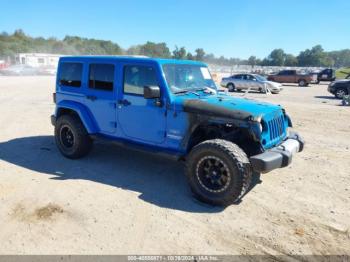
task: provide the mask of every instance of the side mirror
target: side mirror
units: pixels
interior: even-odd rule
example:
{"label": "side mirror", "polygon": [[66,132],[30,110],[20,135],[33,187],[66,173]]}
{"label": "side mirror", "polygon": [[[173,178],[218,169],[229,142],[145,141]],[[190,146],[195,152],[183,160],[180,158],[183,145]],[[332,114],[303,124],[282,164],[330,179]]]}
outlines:
{"label": "side mirror", "polygon": [[160,98],[160,90],[159,86],[145,86],[144,89],[144,98],[147,99],[153,99]]}

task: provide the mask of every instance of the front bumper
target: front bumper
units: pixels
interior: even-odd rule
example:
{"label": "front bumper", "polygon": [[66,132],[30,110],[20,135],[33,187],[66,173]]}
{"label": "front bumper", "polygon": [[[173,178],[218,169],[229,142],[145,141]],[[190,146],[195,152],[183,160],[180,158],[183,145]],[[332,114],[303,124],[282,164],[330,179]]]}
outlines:
{"label": "front bumper", "polygon": [[327,90],[329,93],[334,94],[335,92],[334,84],[333,86],[329,85]]}
{"label": "front bumper", "polygon": [[227,85],[227,83],[225,82],[220,82],[220,86],[222,87],[226,87]]}
{"label": "front bumper", "polygon": [[54,127],[56,124],[56,116],[55,115],[51,115],[50,120],[51,118],[51,123]]}
{"label": "front bumper", "polygon": [[291,164],[293,156],[297,153],[303,151],[305,142],[297,133],[290,133],[289,137],[280,145],[274,148],[268,150],[261,154],[250,157],[250,161],[254,170],[255,171],[261,173],[266,173],[278,168],[282,168],[287,166]]}

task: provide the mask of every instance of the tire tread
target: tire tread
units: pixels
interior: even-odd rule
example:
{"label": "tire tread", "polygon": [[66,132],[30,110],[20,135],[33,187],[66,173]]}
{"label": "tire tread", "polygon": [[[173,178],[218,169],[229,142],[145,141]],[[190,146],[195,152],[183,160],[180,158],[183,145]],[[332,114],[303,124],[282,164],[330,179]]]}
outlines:
{"label": "tire tread", "polygon": [[[199,144],[193,148],[189,156],[189,161],[186,161],[186,172],[187,176],[191,176],[191,172],[190,167],[192,163],[190,162],[193,155],[204,149],[215,148],[224,153],[231,159],[237,168],[240,175],[244,175],[239,177],[240,181],[239,182],[240,186],[239,192],[235,192],[233,196],[224,199],[212,201],[204,198],[194,191],[193,193],[201,200],[213,204],[218,205],[222,205],[226,206],[241,199],[249,189],[251,184],[252,178],[252,170],[250,162],[245,152],[237,145],[229,141],[221,139],[214,139],[205,141]],[[191,187],[191,188],[193,192],[193,187]]]}
{"label": "tire tread", "polygon": [[[58,118],[55,129],[55,134],[56,142],[61,153],[66,157],[72,159],[76,159],[81,158],[85,156],[90,152],[92,145],[92,141],[87,132],[79,117],[74,115],[64,115]],[[75,151],[71,154],[67,154],[60,146],[59,137],[59,127],[62,122],[67,122],[74,129],[77,136],[75,139],[78,141],[79,145]]]}

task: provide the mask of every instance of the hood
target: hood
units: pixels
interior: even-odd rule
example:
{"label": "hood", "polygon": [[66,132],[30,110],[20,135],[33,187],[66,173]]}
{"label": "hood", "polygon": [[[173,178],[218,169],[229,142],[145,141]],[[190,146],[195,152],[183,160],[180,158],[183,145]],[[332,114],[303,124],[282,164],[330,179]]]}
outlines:
{"label": "hood", "polygon": [[348,79],[340,79],[342,80],[337,80],[332,83],[350,83],[350,80]]}
{"label": "hood", "polygon": [[275,87],[281,87],[282,85],[282,84],[275,82],[270,81],[266,81],[266,83]]}
{"label": "hood", "polygon": [[270,81],[264,81],[264,83],[265,83],[272,86],[276,88],[279,88],[283,85],[281,84],[276,82]]}
{"label": "hood", "polygon": [[246,120],[249,118],[257,118],[263,115],[269,114],[273,112],[279,111],[282,109],[281,106],[271,104],[250,99],[233,97],[229,95],[224,94],[212,95],[204,95],[199,97],[193,94],[187,94],[176,98],[175,102],[178,106],[182,106],[182,110],[185,112],[225,118],[229,118],[242,120]]}

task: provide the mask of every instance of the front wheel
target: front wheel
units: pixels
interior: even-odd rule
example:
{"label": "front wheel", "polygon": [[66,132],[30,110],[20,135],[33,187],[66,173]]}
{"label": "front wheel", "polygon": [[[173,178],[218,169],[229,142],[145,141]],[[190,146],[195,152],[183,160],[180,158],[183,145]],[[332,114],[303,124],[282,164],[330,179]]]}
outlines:
{"label": "front wheel", "polygon": [[186,162],[186,173],[191,189],[195,196],[201,201],[214,205],[226,206],[237,201],[246,193],[250,186],[252,174],[251,165],[247,156],[243,150],[235,144],[226,140],[216,139],[203,142],[193,148]]}
{"label": "front wheel", "polygon": [[235,85],[233,83],[229,83],[227,86],[228,91],[231,92],[235,91]]}
{"label": "front wheel", "polygon": [[344,99],[343,98],[347,93],[345,89],[343,88],[338,88],[335,93],[336,98],[340,99]]}
{"label": "front wheel", "polygon": [[85,128],[78,117],[73,115],[64,115],[59,117],[56,123],[55,128],[55,138],[57,146],[60,152],[66,157],[72,159],[77,159],[87,155],[90,151],[92,145],[92,141],[87,132]]}

